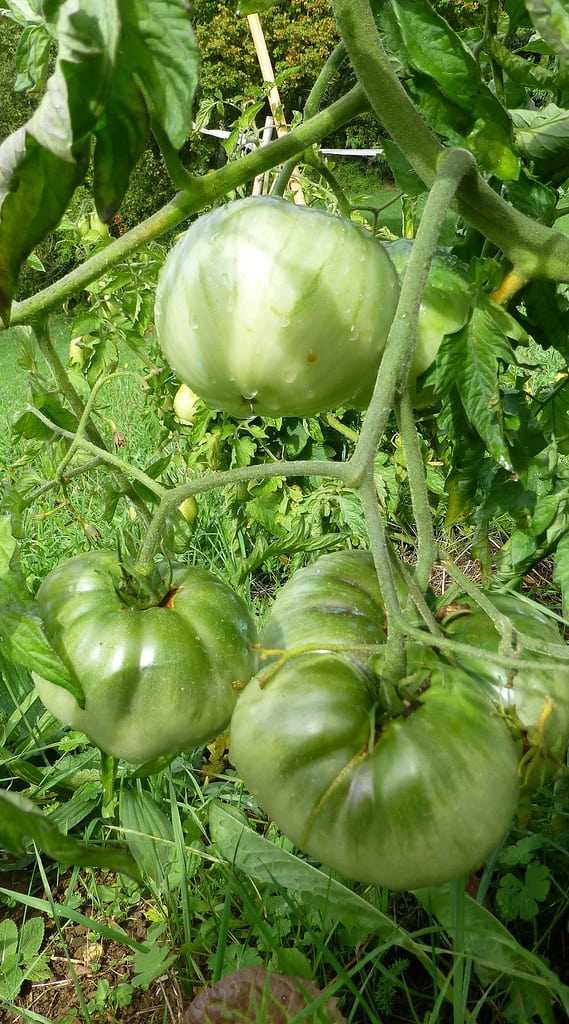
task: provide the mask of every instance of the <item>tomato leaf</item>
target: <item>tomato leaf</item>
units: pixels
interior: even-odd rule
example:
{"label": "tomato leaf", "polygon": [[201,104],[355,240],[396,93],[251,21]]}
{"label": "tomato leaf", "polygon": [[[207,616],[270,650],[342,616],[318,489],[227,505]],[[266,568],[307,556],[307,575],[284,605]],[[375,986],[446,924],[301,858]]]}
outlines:
{"label": "tomato leaf", "polygon": [[42,91],[48,75],[51,38],[43,25],[28,25],[21,35],[16,53],[16,77],[14,88],[16,92]]}
{"label": "tomato leaf", "polygon": [[19,665],[68,690],[82,707],[84,707],[84,695],[79,682],[49,644],[25,581],[17,565],[16,544],[12,536],[9,517],[5,516],[0,521],[0,652],[10,661]]}
{"label": "tomato leaf", "polygon": [[[389,47],[398,58],[417,75],[430,80],[430,102],[432,106],[435,90],[451,105],[466,113],[467,118],[462,127],[465,143],[473,152],[484,169],[506,180],[517,179],[519,172],[519,160],[512,147],[512,128],[509,115],[482,79],[479,63],[458,35],[427,0],[391,0],[388,4],[375,0],[372,5],[380,27],[384,31]],[[450,118],[442,118],[437,111],[438,129],[445,133],[445,124]],[[428,117],[428,104],[424,112]]]}
{"label": "tomato leaf", "polygon": [[506,468],[511,469],[511,458],[504,433],[501,402],[498,381],[499,362],[508,364],[516,361],[508,337],[524,334],[516,321],[495,304],[482,297],[475,307],[468,323],[461,331],[445,339],[439,351],[438,362],[438,389],[444,392],[456,387],[469,423],[482,439],[495,461]]}
{"label": "tomato leaf", "polygon": [[551,103],[538,110],[515,109],[510,111],[514,127],[514,135],[517,148],[526,158],[538,163],[542,174],[562,172],[569,162],[569,111]]}
{"label": "tomato leaf", "polygon": [[120,204],[127,187],[131,171],[144,150],[149,117],[161,127],[172,145],[178,150],[185,142],[192,128],[193,101],[198,79],[198,51],[186,3],[182,0],[118,0],[121,23],[120,43],[121,59],[115,62],[108,86],[105,125],[98,129],[94,165],[94,185],[97,210],[103,222],[109,220]]}
{"label": "tomato leaf", "polygon": [[0,791],[0,846],[4,849],[17,854],[28,853],[32,844],[52,858],[62,863],[80,866],[98,867],[124,874],[136,880],[140,880],[140,875],[134,861],[128,851],[117,847],[109,848],[101,848],[87,845],[59,831],[52,821],[36,809],[35,805],[17,794],[5,791]]}
{"label": "tomato leaf", "polygon": [[217,849],[223,858],[261,884],[277,885],[296,892],[306,901],[318,906],[348,927],[361,927],[363,932],[372,932],[385,940],[391,940],[394,945],[405,944],[408,937],[406,933],[395,925],[392,920],[346,886],[293,854],[274,844],[243,824],[242,820],[229,807],[212,802],[209,819],[210,835]]}

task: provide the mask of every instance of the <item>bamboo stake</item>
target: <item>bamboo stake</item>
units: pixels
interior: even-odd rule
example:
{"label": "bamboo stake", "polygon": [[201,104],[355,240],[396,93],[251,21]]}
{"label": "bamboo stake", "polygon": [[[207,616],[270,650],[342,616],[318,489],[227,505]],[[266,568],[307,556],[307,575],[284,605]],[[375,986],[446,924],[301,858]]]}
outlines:
{"label": "bamboo stake", "polygon": [[[268,98],[278,138],[289,132],[278,88],[275,84],[275,76],[260,19],[258,14],[247,15],[247,20],[257,55],[264,83],[272,83]],[[295,204],[306,205],[301,184],[296,174],[292,174],[290,184]]]}

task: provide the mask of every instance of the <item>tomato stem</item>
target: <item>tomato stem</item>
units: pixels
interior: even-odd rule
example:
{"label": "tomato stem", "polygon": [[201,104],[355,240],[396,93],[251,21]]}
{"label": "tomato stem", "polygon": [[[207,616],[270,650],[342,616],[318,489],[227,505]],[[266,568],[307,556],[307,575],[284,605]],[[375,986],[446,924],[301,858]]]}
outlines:
{"label": "tomato stem", "polygon": [[131,253],[174,228],[190,216],[211,205],[234,189],[291,158],[297,159],[306,149],[368,109],[368,103],[362,88],[358,85],[345,95],[286,135],[207,175],[192,178],[190,186],[154,214],[86,260],[83,264],[35,295],[13,306],[11,317],[12,326],[31,322],[55,307],[99,277]]}
{"label": "tomato stem", "polygon": [[377,377],[374,391],[351,463],[356,484],[373,458],[393,408],[398,386],[407,381],[414,354],[420,306],[431,263],[439,238],[445,214],[455,195],[461,180],[472,172],[475,165],[471,154],[461,149],[449,149],[444,153],[436,179],[430,192],[404,276],[397,308]]}
{"label": "tomato stem", "polygon": [[[415,171],[429,189],[436,175],[438,160],[445,150],[426,123],[401,84],[384,49],[369,0],[334,0],[333,6],[340,33],[345,43],[354,70],[364,88],[375,116],[400,148]],[[462,181],[457,196],[457,208],[466,220],[501,249],[513,265],[529,277],[543,277],[565,281],[569,279],[569,240],[559,232],[540,224],[512,207],[489,186],[480,174],[474,173]]]}

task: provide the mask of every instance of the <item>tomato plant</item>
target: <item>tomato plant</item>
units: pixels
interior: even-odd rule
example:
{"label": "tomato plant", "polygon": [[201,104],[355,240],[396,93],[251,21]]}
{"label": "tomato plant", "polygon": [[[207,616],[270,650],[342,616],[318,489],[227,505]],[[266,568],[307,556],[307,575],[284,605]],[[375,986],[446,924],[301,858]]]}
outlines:
{"label": "tomato plant", "polygon": [[77,556],[58,566],[43,582],[38,593],[38,609],[48,638],[79,679],[85,695],[84,708],[66,691],[35,674],[36,689],[46,707],[63,723],[85,732],[106,753],[139,764],[205,743],[227,727],[236,698],[235,684],[250,677],[255,664],[251,646],[256,639],[253,623],[241,599],[224,584],[199,567],[160,567],[165,586],[160,600],[148,607],[131,607],[121,596],[121,570],[115,555],[101,551]]}
{"label": "tomato plant", "polygon": [[199,219],[174,247],[164,266],[157,291],[156,316],[158,336],[166,360],[193,391],[213,406],[234,415],[306,416],[342,405],[364,406],[369,399],[398,298],[397,277],[381,246],[356,225],[317,210],[298,207],[278,199],[252,198],[229,204]]}

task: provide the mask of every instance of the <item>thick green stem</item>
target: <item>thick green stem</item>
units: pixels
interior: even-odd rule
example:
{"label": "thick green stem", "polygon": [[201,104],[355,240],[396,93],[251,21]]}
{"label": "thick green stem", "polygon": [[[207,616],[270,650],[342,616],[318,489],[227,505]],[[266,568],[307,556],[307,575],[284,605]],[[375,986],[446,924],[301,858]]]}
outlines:
{"label": "thick green stem", "polygon": [[423,292],[446,212],[463,177],[473,171],[474,158],[465,150],[447,150],[441,161],[440,169],[427,201],[404,277],[397,309],[380,366],[373,395],[353,458],[354,467],[363,474],[374,455],[394,405],[398,385],[407,379],[415,348],[419,313]]}
{"label": "thick green stem", "polygon": [[304,107],[304,119],[308,120],[316,115],[324,102],[327,92],[332,82],[347,58],[345,43],[341,40],[336,46],[322,67],[315,82],[310,91]]}
{"label": "thick green stem", "polygon": [[425,471],[419,439],[415,423],[414,413],[409,393],[406,389],[398,404],[399,427],[405,455],[408,478],[415,521],[417,529],[418,551],[415,572],[417,583],[423,593],[427,590],[437,553],[437,547],[429,498]]}
{"label": "thick green stem", "polygon": [[[429,188],[434,179],[439,157],[444,150],[421,116],[398,80],[382,44],[368,0],[334,0],[334,8],[339,28],[355,71],[368,96],[373,111],[403,152],[414,169]],[[569,239],[522,214],[507,203],[476,173],[461,183],[457,198],[458,211],[476,228],[500,248],[515,267],[527,277],[543,277],[564,281],[569,280]]]}
{"label": "thick green stem", "polygon": [[232,190],[292,157],[297,157],[308,148],[368,108],[367,100],[361,86],[357,86],[346,95],[290,133],[210,174],[192,180],[191,188],[178,194],[159,211],[94,255],[79,267],[52,285],[28,299],[14,305],[11,318],[12,325],[28,323],[38,318],[102,275],[132,252],[175,227],[190,216],[211,205]]}
{"label": "thick green stem", "polygon": [[379,511],[377,494],[372,469],[361,483],[358,492],[365,515],[370,543],[370,547],[386,612],[388,639],[384,664],[386,678],[398,679],[405,674],[404,638],[401,632],[401,609],[395,585],[384,523]]}
{"label": "thick green stem", "polygon": [[513,629],[511,620],[494,605],[490,597],[481,591],[477,584],[463,573],[450,558],[443,555],[439,560],[451,577],[474,602],[482,609],[492,622],[504,641],[508,644],[515,640],[519,648],[530,650],[563,661],[569,661],[569,647],[564,644],[549,643]]}
{"label": "thick green stem", "polygon": [[351,470],[349,462],[339,463],[329,461],[297,461],[266,463],[225,471],[212,472],[164,492],[162,499],[145,537],[138,562],[138,571],[142,576],[151,573],[153,559],[159,545],[162,531],[168,518],[186,498],[197,494],[243,482],[278,477],[311,476],[327,476],[342,480],[347,486],[351,486]]}

